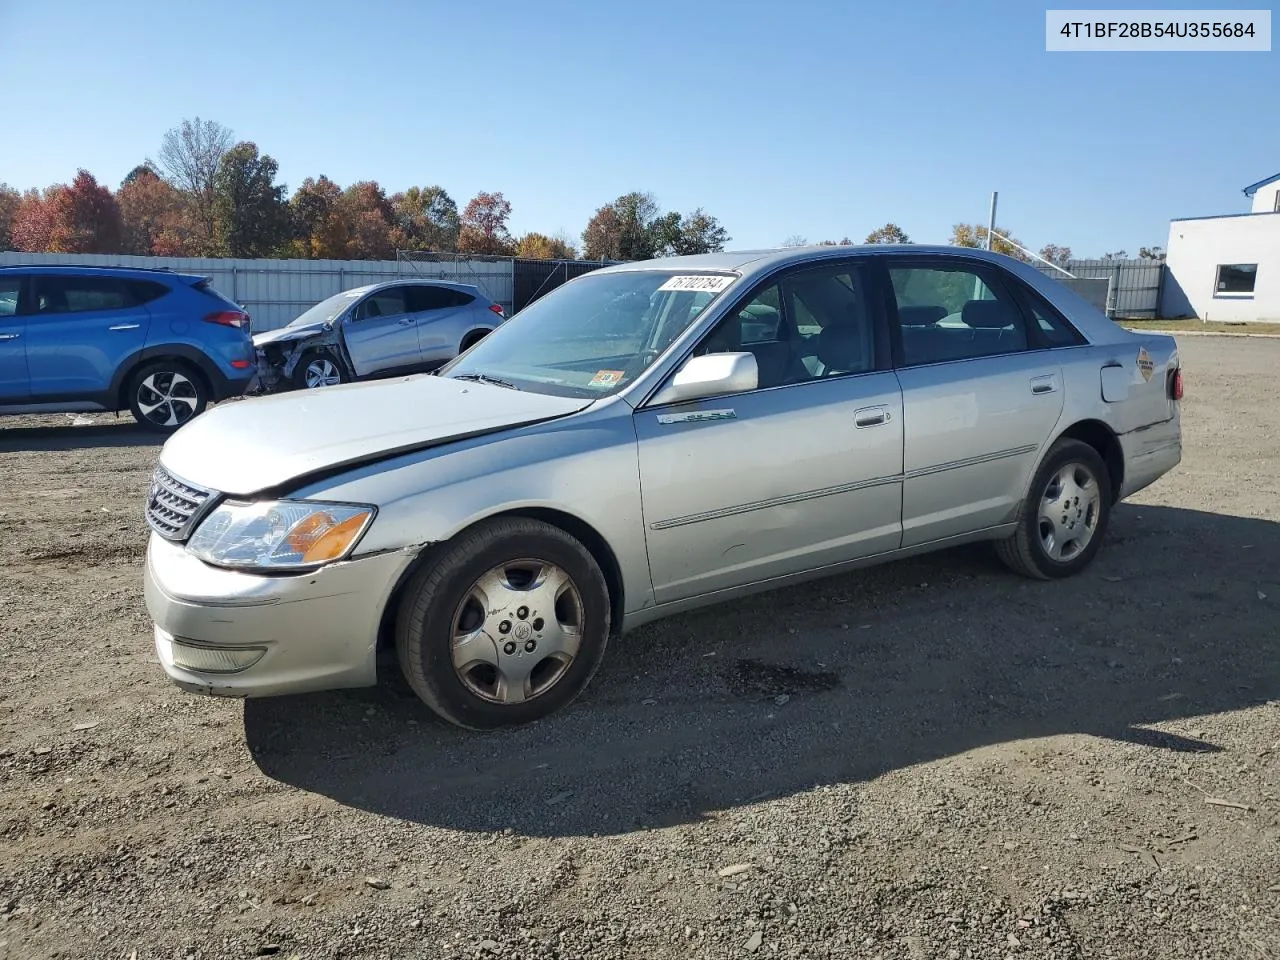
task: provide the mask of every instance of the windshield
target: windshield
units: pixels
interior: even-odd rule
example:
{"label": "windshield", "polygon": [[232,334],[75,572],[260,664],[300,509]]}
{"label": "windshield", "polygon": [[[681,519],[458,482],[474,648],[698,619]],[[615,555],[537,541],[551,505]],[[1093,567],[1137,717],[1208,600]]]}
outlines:
{"label": "windshield", "polygon": [[361,287],[341,292],[328,298],[313,306],[288,324],[291,327],[304,325],[325,323],[333,321],[352,303],[368,291],[369,287]]}
{"label": "windshield", "polygon": [[693,274],[651,269],[611,273],[587,274],[555,290],[520,311],[464,355],[439,371],[445,377],[483,379],[524,390],[573,397],[602,397],[618,391],[638,377],[738,277],[724,274]]}

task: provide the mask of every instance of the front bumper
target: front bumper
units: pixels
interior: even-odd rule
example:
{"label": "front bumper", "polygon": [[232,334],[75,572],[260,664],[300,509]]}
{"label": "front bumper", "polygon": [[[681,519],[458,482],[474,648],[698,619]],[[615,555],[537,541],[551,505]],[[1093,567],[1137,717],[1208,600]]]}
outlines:
{"label": "front bumper", "polygon": [[[257,697],[372,685],[376,683],[376,646],[382,613],[394,587],[414,556],[408,550],[340,562],[305,575],[267,576],[217,569],[195,558],[182,547],[153,534],[148,545],[145,573],[145,600],[154,623],[156,652],[168,678],[187,691],[216,696]],[[232,673],[194,669],[190,664],[220,661],[252,663]]]}

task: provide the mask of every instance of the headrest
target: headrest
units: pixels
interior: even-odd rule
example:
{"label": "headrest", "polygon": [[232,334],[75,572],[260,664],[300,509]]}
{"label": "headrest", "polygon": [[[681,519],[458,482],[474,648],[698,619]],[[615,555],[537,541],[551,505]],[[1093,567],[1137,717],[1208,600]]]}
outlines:
{"label": "headrest", "polygon": [[963,307],[961,317],[963,323],[971,328],[978,329],[1003,329],[1017,324],[1018,318],[1012,307],[1003,302],[995,300],[970,300]]}
{"label": "headrest", "polygon": [[898,306],[899,324],[906,326],[927,326],[935,323],[948,315],[948,311],[940,306],[927,305],[923,306]]}
{"label": "headrest", "polygon": [[864,338],[860,329],[851,325],[831,325],[823,329],[817,338],[816,349],[817,357],[828,371],[847,372],[861,371],[867,368],[868,360]]}

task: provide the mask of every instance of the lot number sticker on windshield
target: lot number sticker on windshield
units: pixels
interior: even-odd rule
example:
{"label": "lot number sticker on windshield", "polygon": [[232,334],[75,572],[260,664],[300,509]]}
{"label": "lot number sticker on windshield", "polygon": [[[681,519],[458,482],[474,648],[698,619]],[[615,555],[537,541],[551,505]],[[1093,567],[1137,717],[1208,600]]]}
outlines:
{"label": "lot number sticker on windshield", "polygon": [[624,375],[624,371],[602,370],[596,373],[588,383],[588,386],[595,387],[611,387],[620,383]]}
{"label": "lot number sticker on windshield", "polygon": [[1144,346],[1139,351],[1137,359],[1137,365],[1145,381],[1149,382],[1154,374],[1154,361]]}
{"label": "lot number sticker on windshield", "polygon": [[727,276],[700,275],[672,276],[657,289],[661,291],[678,291],[719,293],[733,283],[736,278]]}

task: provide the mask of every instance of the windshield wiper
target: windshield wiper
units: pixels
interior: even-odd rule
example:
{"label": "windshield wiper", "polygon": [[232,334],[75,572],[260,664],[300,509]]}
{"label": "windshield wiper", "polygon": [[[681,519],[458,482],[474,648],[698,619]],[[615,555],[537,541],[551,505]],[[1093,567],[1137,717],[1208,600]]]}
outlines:
{"label": "windshield wiper", "polygon": [[463,380],[467,380],[487,383],[514,390],[521,389],[513,383],[509,381],[483,373],[469,373],[454,376],[452,379]]}

